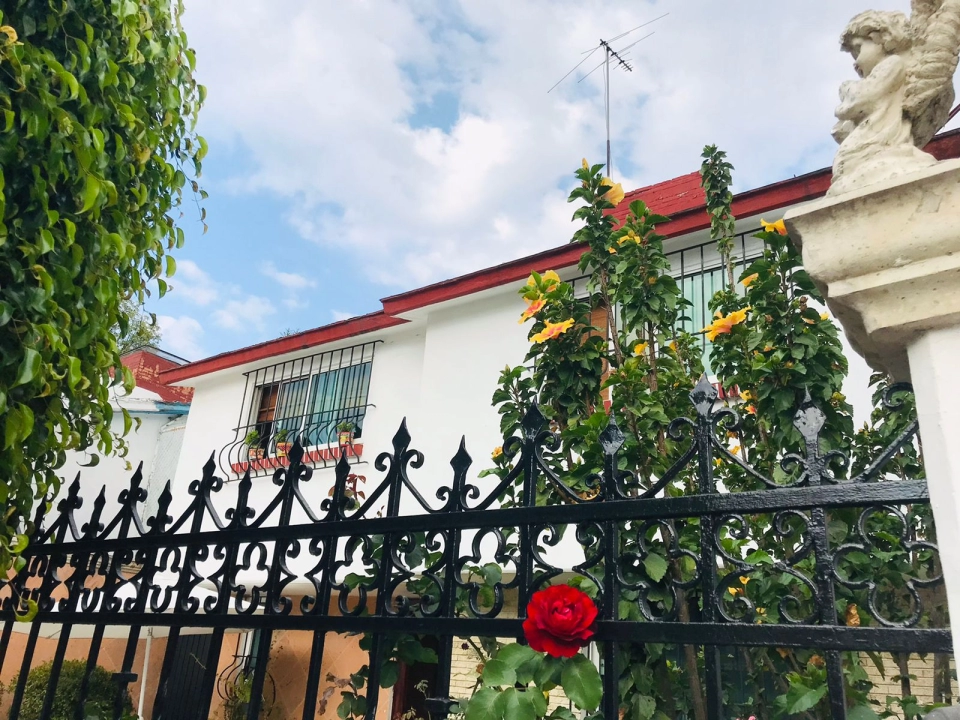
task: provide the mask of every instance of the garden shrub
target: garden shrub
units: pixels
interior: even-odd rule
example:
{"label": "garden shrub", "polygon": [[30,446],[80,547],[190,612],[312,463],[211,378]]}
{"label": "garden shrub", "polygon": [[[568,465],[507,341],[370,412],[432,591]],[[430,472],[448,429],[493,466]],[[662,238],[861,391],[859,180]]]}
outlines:
{"label": "garden shrub", "polygon": [[[86,661],[78,660],[68,660],[63,662],[56,689],[50,720],[74,720],[75,709],[79,700],[81,686],[86,666]],[[117,684],[112,680],[112,673],[98,665],[90,676],[86,702],[87,716],[106,718],[111,717]],[[52,665],[51,661],[33,668],[28,675],[19,716],[19,720],[39,720],[50,676]],[[132,712],[133,706],[128,693],[124,698],[124,707],[125,715]],[[18,676],[14,676],[7,690],[12,693],[18,681]]]}

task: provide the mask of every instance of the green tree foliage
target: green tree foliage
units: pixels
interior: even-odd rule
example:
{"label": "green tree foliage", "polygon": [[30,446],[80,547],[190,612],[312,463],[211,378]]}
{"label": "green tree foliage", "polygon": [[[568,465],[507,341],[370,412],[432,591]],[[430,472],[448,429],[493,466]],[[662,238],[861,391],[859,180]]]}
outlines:
{"label": "green tree foliage", "polygon": [[151,281],[163,296],[176,265],[169,251],[184,244],[183,231],[177,224],[184,185],[204,196],[187,174],[197,177],[207,144],[192,129],[205,91],[193,78],[195,58],[180,24],[182,2],[165,0],[80,0],[52,3],[39,0],[22,0],[3,4],[0,33],[0,407],[0,505],[7,509],[0,521],[0,568],[8,565],[23,539],[11,539],[24,530],[33,502],[51,493],[67,450],[124,451],[122,440],[111,432],[110,384],[132,385],[132,376],[120,369],[118,338],[129,333],[131,318],[121,309],[124,299],[142,303]]}
{"label": "green tree foliage", "polygon": [[161,332],[154,315],[146,313],[143,309],[132,297],[121,302],[120,314],[127,319],[125,331],[121,332],[119,321],[114,328],[114,332],[117,342],[117,351],[121,356],[142,347],[149,345],[157,346],[161,338]]}
{"label": "green tree foliage", "polygon": [[[50,720],[74,720],[82,683],[86,668],[86,662],[81,660],[65,660],[62,665],[56,687]],[[102,667],[96,666],[90,676],[85,707],[85,717],[112,717],[117,688],[111,673]],[[28,675],[19,716],[20,720],[39,720],[49,681],[53,661],[34,667]],[[125,695],[123,702],[125,717],[132,713],[133,705],[129,695]],[[18,680],[15,675],[7,689],[11,692],[16,688]]]}

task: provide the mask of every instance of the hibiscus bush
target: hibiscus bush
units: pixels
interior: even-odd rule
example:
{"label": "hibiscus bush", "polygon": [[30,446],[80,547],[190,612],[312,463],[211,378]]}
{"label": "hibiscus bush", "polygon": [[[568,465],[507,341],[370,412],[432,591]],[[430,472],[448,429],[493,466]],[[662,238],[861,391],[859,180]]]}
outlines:
{"label": "hibiscus bush", "polygon": [[[702,172],[712,230],[725,277],[724,288],[709,301],[713,319],[697,333],[682,332],[688,303],[674,280],[656,226],[666,220],[637,200],[621,225],[608,213],[618,196],[598,166],[581,165],[570,201],[580,203],[573,217],[584,223],[572,238],[586,247],[579,269],[587,274],[586,293],[577,293],[554,272],[534,273],[520,293],[526,305],[519,320],[530,323],[530,349],[522,364],[504,369],[494,398],[505,434],[516,433],[523,409],[536,397],[559,439],[560,450],[544,459],[585,499],[591,496],[589,477],[600,469],[599,438],[612,409],[625,436],[621,468],[635,473],[639,490],[651,487],[684,449],[666,431],[671,419],[690,413],[689,391],[703,372],[701,342],[707,341],[712,372],[740,411],[741,424],[728,432],[728,449],[783,485],[797,479],[780,460],[804,447],[793,421],[798,406],[813,400],[824,413],[823,449],[849,452],[852,467],[832,466],[837,475],[859,470],[914,417],[908,396],[899,411],[876,411],[873,424],[854,435],[851,409],[841,390],[848,368],[840,338],[781,221],[762,223],[763,255],[737,274],[732,259],[734,224],[729,187],[732,168],[721,151],[707,147]],[[824,659],[813,651],[742,648],[726,655],[725,664],[744,668],[751,684],[726,689],[726,704],[743,716],[828,718]],[[802,616],[812,599],[799,581],[762,570],[801,538],[799,526],[778,526],[769,514],[746,517],[746,527],[723,527],[720,539],[724,551],[756,567],[742,574],[726,572],[725,613],[740,619],[749,607],[757,624],[783,622],[781,598],[796,595],[795,616]],[[695,647],[621,646],[620,705],[625,718],[706,717],[701,680],[703,661]],[[697,588],[677,592],[675,608],[666,584],[694,578],[692,562],[666,553],[662,538],[646,537],[649,552],[638,552],[636,533],[620,532],[621,555],[645,558],[634,579],[656,589],[646,599],[658,612],[688,623],[701,602]],[[905,576],[923,576],[925,560],[893,546],[874,557],[845,557],[847,576],[880,579],[890,591],[885,608],[889,617],[904,617],[909,603],[901,592]],[[858,654],[842,656],[848,699],[863,718],[886,714],[911,698],[891,698],[881,707],[869,695],[871,684]],[[717,461],[716,478],[728,490],[760,490],[761,483],[736,463]],[[838,615],[849,626],[872,621],[861,609],[866,595],[838,587]],[[857,509],[830,513],[830,541],[835,545],[856,541]],[[680,548],[698,552],[699,530],[696,522],[677,520],[656,527],[675,538]],[[892,467],[903,477],[920,477],[923,471],[914,447],[895,456]],[[637,593],[625,589],[619,603],[620,617],[640,620]],[[694,477],[684,472],[662,490],[668,496],[693,492]],[[912,532],[929,539],[935,536],[929,519],[915,513],[907,518]],[[876,517],[871,528],[891,539],[899,534],[895,518]],[[511,467],[500,454],[487,472],[505,479]],[[549,486],[540,489],[542,504],[568,501]],[[570,581],[588,595],[597,593],[590,580],[578,577]],[[797,571],[813,578],[812,559],[796,563]],[[496,648],[481,657],[487,664],[498,657]]]}
{"label": "hibiscus bush", "polygon": [[[915,417],[910,396],[901,393],[860,432],[853,434],[851,410],[841,390],[848,369],[840,338],[781,221],[762,224],[763,255],[737,274],[732,259],[731,167],[717,149],[707,148],[702,172],[712,227],[725,277],[724,288],[709,302],[713,317],[706,327],[687,332],[689,304],[673,275],[657,226],[667,219],[634,200],[621,223],[609,213],[623,198],[623,189],[602,175],[602,166],[582,162],[570,201],[578,204],[573,218],[581,223],[571,240],[584,247],[580,267],[587,281],[576,289],[552,270],[532,273],[520,291],[519,322],[528,324],[529,351],[519,365],[505,367],[493,396],[504,437],[520,435],[522,418],[531,403],[537,403],[548,420],[556,443],[542,458],[571,491],[541,479],[534,501],[541,506],[591,499],[597,493],[594,476],[602,467],[600,436],[613,412],[624,435],[619,469],[630,473],[633,495],[655,488],[669,498],[696,492],[693,466],[664,483],[661,479],[687,449],[686,441],[667,431],[673,419],[691,414],[689,393],[704,372],[703,342],[708,344],[711,370],[740,412],[741,424],[726,428],[729,457],[746,460],[781,485],[797,481],[796,467],[781,461],[804,446],[792,420],[797,407],[813,400],[824,413],[823,449],[849,452],[851,467],[834,462],[836,476],[859,471]],[[466,720],[522,720],[599,718],[602,677],[584,650],[593,642],[600,567],[589,577],[580,574],[534,593],[523,613],[523,639],[468,638],[461,647],[476,654],[478,678],[471,696],[458,699]],[[701,530],[696,518],[622,524],[616,536],[625,574],[616,614],[623,620],[650,620],[650,614],[682,623],[696,622],[702,607],[696,564]],[[803,527],[762,513],[719,527],[718,538],[724,555],[721,613],[731,619],[766,624],[803,617],[813,598],[796,575],[769,571],[770,565],[798,551]],[[739,647],[723,653],[726,680],[724,705],[735,716],[769,720],[791,717],[828,720],[825,660],[816,651]],[[684,717],[706,720],[702,653],[697,647],[623,643],[615,669],[623,720]],[[837,569],[851,578],[870,578],[883,588],[881,607],[888,618],[902,618],[910,609],[903,578],[929,571],[931,559],[897,546],[896,518],[870,517],[870,530],[893,540],[874,553],[847,553]],[[456,609],[462,616],[500,612],[505,602],[502,562],[520,552],[517,528],[502,528],[497,560],[466,566]],[[859,718],[886,716],[898,707],[919,707],[907,692],[882,704],[870,696],[871,684],[859,654],[846,653],[842,662],[848,701]],[[498,446],[484,475],[504,482],[500,507],[519,505],[522,476],[509,483],[515,462]],[[848,626],[876,622],[864,611],[868,591],[837,587],[837,617]],[[384,688],[397,681],[396,664],[431,655],[415,637],[394,643],[379,678]],[[761,482],[736,462],[717,460],[715,476],[723,489],[734,491],[761,489]],[[827,528],[832,546],[856,541],[858,510],[830,512]],[[403,550],[406,567],[429,567],[442,559],[421,534]],[[906,479],[923,476],[917,448],[907,447],[892,459],[891,471]],[[340,717],[359,716],[360,689],[370,676],[365,667],[353,677],[358,687],[344,693]],[[905,519],[913,536],[934,539],[929,509],[910,510]],[[405,585],[412,597],[431,594],[430,581],[414,576]],[[812,556],[790,561],[799,575],[814,577]],[[346,584],[357,587],[369,579],[348,575]],[[889,387],[877,378],[879,404]],[[909,676],[905,657],[895,670]],[[553,543],[569,528],[557,528]]]}

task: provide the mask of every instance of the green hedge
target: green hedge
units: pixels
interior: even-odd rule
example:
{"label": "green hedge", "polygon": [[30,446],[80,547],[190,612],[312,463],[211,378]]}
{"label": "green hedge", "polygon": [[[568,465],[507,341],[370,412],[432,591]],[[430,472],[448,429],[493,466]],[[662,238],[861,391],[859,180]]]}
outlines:
{"label": "green hedge", "polygon": [[[74,720],[75,709],[79,701],[80,689],[87,662],[79,660],[69,660],[63,662],[56,689],[50,720]],[[106,718],[112,717],[112,709],[117,686],[112,679],[112,673],[99,666],[94,669],[90,677],[86,702],[87,716]],[[33,668],[28,675],[19,716],[20,720],[39,720],[52,667],[52,661]],[[125,714],[130,714],[134,708],[128,693],[124,699]],[[8,691],[12,693],[19,679],[15,676],[8,687]]]}

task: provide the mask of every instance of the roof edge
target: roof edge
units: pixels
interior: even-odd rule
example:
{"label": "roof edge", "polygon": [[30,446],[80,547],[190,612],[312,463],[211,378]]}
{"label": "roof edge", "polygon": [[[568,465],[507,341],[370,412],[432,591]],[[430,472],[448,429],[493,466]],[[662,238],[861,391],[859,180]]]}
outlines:
{"label": "roof edge", "polygon": [[[162,372],[163,381],[170,384],[266,358],[404,324],[409,321],[397,316],[412,310],[469,295],[522,279],[533,270],[555,269],[577,265],[584,251],[583,244],[568,244],[381,299],[382,310],[281,338],[274,339],[236,350],[226,352]],[[829,188],[832,175],[832,168],[825,168],[740,193],[733,196],[732,211],[736,217],[749,217],[823,196]],[[657,228],[660,234],[671,237],[707,229],[710,225],[705,203],[675,214]],[[937,135],[924,149],[939,159],[960,157],[960,128]]]}
{"label": "roof edge", "polygon": [[212,356],[208,358],[162,372],[160,377],[168,384],[180,383],[189,379],[285,353],[304,349],[407,323],[405,319],[388,316],[382,310],[368,314],[340,321],[324,326]]}

